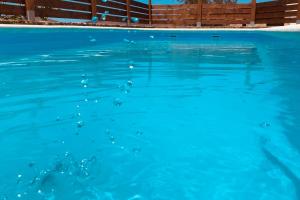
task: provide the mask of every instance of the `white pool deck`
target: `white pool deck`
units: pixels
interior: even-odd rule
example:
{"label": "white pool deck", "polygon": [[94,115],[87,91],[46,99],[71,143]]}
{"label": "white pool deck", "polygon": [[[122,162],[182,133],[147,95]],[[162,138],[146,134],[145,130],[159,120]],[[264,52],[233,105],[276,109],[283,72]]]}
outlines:
{"label": "white pool deck", "polygon": [[[141,30],[154,31],[158,30],[165,31],[175,31],[173,30],[182,31],[264,31],[285,32],[300,32],[300,24],[291,24],[293,25],[280,26],[276,27],[260,28],[194,28],[196,29],[190,28],[130,28],[130,30]],[[61,28],[82,29],[129,29],[125,27],[110,27],[90,26],[86,26],[66,25],[31,25],[11,24],[0,24],[0,28]]]}

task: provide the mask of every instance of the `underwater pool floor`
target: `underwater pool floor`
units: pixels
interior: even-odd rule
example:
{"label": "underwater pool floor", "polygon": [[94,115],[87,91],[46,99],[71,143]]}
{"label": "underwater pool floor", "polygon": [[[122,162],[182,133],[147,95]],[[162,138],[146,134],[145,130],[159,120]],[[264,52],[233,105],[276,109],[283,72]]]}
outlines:
{"label": "underwater pool floor", "polygon": [[233,199],[291,200],[300,198],[300,103],[300,33],[232,32],[218,31],[196,32],[120,30],[25,29],[1,28],[0,33],[0,160],[0,200],[20,199],[33,200],[165,200]]}

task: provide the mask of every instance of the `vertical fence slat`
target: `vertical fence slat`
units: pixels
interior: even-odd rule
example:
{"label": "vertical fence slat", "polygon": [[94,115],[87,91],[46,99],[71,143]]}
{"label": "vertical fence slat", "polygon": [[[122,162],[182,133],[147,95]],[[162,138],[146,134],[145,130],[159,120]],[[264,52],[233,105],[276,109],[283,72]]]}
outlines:
{"label": "vertical fence slat", "polygon": [[150,27],[152,24],[152,0],[148,0],[148,8],[149,22]]}
{"label": "vertical fence slat", "polygon": [[256,13],[256,0],[252,0],[251,5],[251,14],[250,25],[254,26],[255,25]]}
{"label": "vertical fence slat", "polygon": [[131,0],[127,0],[126,2],[127,12],[127,25],[130,26],[131,24],[131,11],[130,7],[131,3]]}
{"label": "vertical fence slat", "polygon": [[300,0],[298,0],[298,11],[297,20],[297,24],[300,24]]}
{"label": "vertical fence slat", "polygon": [[97,16],[97,0],[91,0],[91,14],[92,16],[91,17]]}
{"label": "vertical fence slat", "polygon": [[202,14],[203,4],[203,0],[198,0],[197,11],[197,20],[196,25],[197,27],[201,27],[202,25]]}
{"label": "vertical fence slat", "polygon": [[25,0],[25,2],[26,16],[28,21],[34,21],[35,19],[35,1],[33,0]]}

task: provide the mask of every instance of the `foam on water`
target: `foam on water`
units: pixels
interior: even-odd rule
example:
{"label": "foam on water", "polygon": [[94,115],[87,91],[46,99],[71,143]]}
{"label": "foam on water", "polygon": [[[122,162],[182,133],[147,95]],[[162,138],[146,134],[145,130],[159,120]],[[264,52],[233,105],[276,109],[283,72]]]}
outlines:
{"label": "foam on water", "polygon": [[300,140],[299,136],[300,110],[300,78],[300,46],[299,33],[225,32],[128,31],[114,30],[28,29],[3,29],[0,33],[0,145],[1,151],[0,200],[15,199],[37,200],[42,199],[52,200],[89,199],[117,200],[158,199],[162,200],[203,199],[238,199],[291,200],[300,198]]}

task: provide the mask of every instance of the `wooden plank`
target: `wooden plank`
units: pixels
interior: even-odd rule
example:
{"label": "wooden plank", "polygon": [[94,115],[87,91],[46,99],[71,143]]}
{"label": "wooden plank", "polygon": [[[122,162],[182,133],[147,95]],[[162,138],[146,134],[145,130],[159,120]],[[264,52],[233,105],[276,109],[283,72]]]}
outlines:
{"label": "wooden plank", "polygon": [[132,0],[126,0],[126,4],[127,8],[126,6],[127,14],[127,25],[129,26],[131,23],[131,9],[130,11],[131,6],[130,5]]}
{"label": "wooden plank", "polygon": [[297,18],[298,11],[290,11],[288,12],[284,12],[284,16],[287,17],[296,17]]}
{"label": "wooden plank", "polygon": [[90,4],[91,10],[91,17],[97,16],[97,1],[95,0],[91,0],[91,6]]}
{"label": "wooden plank", "polygon": [[3,4],[8,3],[12,3],[21,4],[25,4],[25,0],[0,0],[0,3],[5,3]]}
{"label": "wooden plank", "polygon": [[97,13],[103,14],[104,13],[108,12],[108,15],[118,15],[122,17],[126,17],[127,15],[127,11],[123,10],[113,9],[111,8],[97,7]]}
{"label": "wooden plank", "polygon": [[197,8],[197,4],[183,4],[179,5],[153,5],[153,10],[158,10],[173,9],[171,10],[176,9],[174,10],[180,9],[184,9]]}
{"label": "wooden plank", "polygon": [[230,14],[228,15],[233,14],[251,14],[251,9],[221,9],[217,8],[219,9],[207,9],[202,11],[203,14],[211,13],[218,14]]}
{"label": "wooden plank", "polygon": [[130,8],[131,11],[137,12],[141,13],[146,14],[148,15],[148,11],[149,13],[148,9],[144,9],[139,7],[136,7],[131,5]]}
{"label": "wooden plank", "polygon": [[152,0],[148,0],[148,9],[149,23],[150,27],[152,24]]}
{"label": "wooden plank", "polygon": [[283,2],[281,3],[288,4],[294,4],[298,3],[298,0],[280,0]]}
{"label": "wooden plank", "polygon": [[284,23],[296,23],[297,22],[297,18],[284,18]]}
{"label": "wooden plank", "polygon": [[130,13],[131,17],[135,17],[141,19],[148,19],[149,18],[148,14],[136,13],[137,12],[132,12]]}
{"label": "wooden plank", "polygon": [[34,21],[35,19],[35,1],[33,0],[25,0],[26,16],[28,21]]}
{"label": "wooden plank", "polygon": [[222,20],[204,20],[203,18],[202,23],[205,25],[224,25],[239,24],[249,24],[250,22],[250,20],[224,20],[226,19]]}
{"label": "wooden plank", "polygon": [[189,13],[190,14],[197,15],[197,11],[196,9],[190,10],[179,10],[170,9],[166,10],[153,10],[153,14],[160,14],[173,15],[174,13],[178,15]]}
{"label": "wooden plank", "polygon": [[272,13],[259,13],[256,15],[256,19],[265,19],[280,18],[284,18],[285,14],[285,13],[283,10],[282,12]]}
{"label": "wooden plank", "polygon": [[121,4],[116,2],[110,1],[105,2],[99,1],[97,1],[97,6],[102,7],[108,7],[117,9],[126,10],[127,8],[127,6],[125,4]]}
{"label": "wooden plank", "polygon": [[212,14],[214,15],[203,15],[202,18],[207,20],[210,19],[226,19],[233,20],[246,19],[250,21],[251,19],[251,15],[249,14],[240,14],[226,15],[228,14],[220,15],[216,15]]}
{"label": "wooden plank", "polygon": [[261,7],[256,9],[257,11],[257,13],[265,13],[278,12],[285,11],[285,10],[284,6],[278,6],[274,7]]}
{"label": "wooden plank", "polygon": [[203,0],[198,0],[198,4],[197,11],[198,9],[197,14],[197,27],[201,27],[202,15],[203,4]]}
{"label": "wooden plank", "polygon": [[247,8],[251,9],[251,4],[203,4],[203,9],[221,8],[222,9],[238,9]]}
{"label": "wooden plank", "polygon": [[55,9],[41,8],[37,8],[36,11],[36,16],[43,17],[49,17],[62,18],[79,19],[87,19],[89,20],[91,15],[89,14],[91,13],[84,13],[80,12],[70,11]]}
{"label": "wooden plank", "polygon": [[90,0],[72,0],[72,2],[76,2],[81,3],[90,4],[91,3]]}
{"label": "wooden plank", "polygon": [[26,15],[25,8],[24,6],[6,5],[8,4],[0,4],[0,14],[11,15],[21,16],[25,16]]}
{"label": "wooden plank", "polygon": [[172,26],[177,25],[191,25],[195,26],[196,24],[196,20],[190,20],[187,19],[183,20],[153,20],[153,24],[163,24],[174,25]]}
{"label": "wooden plank", "polygon": [[[148,5],[144,3],[133,0],[131,2],[132,7],[133,6],[134,6],[146,9],[148,10]],[[124,4],[127,4],[127,0],[113,0],[113,1]]]}
{"label": "wooden plank", "polygon": [[284,8],[286,11],[291,10],[298,10],[298,5],[296,4],[292,5],[285,5]]}
{"label": "wooden plank", "polygon": [[298,0],[298,11],[297,24],[300,24],[300,0]]}
{"label": "wooden plank", "polygon": [[256,19],[256,23],[261,24],[283,24],[285,23],[285,19],[283,18],[272,18],[268,19]]}
{"label": "wooden plank", "polygon": [[251,12],[251,17],[250,22],[251,24],[255,24],[256,14],[256,0],[252,0],[252,4],[251,7],[252,5]]}
{"label": "wooden plank", "polygon": [[50,8],[57,8],[66,9],[75,10],[91,12],[91,10],[90,5],[81,4],[77,3],[69,2],[58,0],[44,1],[46,0],[36,0],[36,5],[39,6]]}

